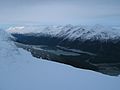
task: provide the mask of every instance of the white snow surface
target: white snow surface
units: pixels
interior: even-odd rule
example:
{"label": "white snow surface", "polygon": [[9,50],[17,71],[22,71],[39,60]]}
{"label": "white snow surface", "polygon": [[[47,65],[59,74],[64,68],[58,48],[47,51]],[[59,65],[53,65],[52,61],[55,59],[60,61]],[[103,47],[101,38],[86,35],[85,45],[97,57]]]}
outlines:
{"label": "white snow surface", "polygon": [[6,31],[0,30],[0,90],[119,90],[120,88],[120,77],[113,77],[104,75],[96,72],[74,68],[70,66],[53,62],[44,60],[42,59],[37,59],[31,56],[31,55],[29,52],[25,51],[22,49],[17,48],[12,41],[9,40],[10,35],[5,32]]}
{"label": "white snow surface", "polygon": [[51,26],[53,25],[49,26],[28,26],[30,25],[26,26],[10,27],[7,29],[7,32],[11,33],[24,34],[28,34],[33,33],[37,35],[50,35],[52,37],[64,37],[64,39],[76,40],[76,39],[80,38],[84,40],[93,39],[97,39],[101,40],[106,39],[104,40],[112,39],[116,39],[120,38],[120,30],[119,28],[115,28],[106,26],[99,25],[91,26],[85,26],[79,25],[75,26],[71,25],[61,26]]}

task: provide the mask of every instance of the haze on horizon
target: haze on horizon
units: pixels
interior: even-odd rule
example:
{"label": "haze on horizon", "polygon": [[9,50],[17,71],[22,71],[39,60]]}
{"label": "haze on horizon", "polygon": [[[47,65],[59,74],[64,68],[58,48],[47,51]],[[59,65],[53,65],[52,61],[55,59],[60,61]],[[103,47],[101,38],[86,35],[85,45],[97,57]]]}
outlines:
{"label": "haze on horizon", "polygon": [[116,25],[120,25],[120,0],[0,0],[0,24],[9,23],[25,23],[30,22],[44,24],[97,24]]}

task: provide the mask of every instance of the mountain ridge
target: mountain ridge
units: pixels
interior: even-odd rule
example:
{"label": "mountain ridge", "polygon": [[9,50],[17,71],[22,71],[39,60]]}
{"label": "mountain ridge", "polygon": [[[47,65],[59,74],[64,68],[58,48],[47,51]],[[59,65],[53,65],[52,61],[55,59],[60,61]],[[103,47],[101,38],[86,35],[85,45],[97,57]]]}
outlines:
{"label": "mountain ridge", "polygon": [[72,41],[77,40],[98,40],[102,41],[111,40],[116,40],[120,39],[120,33],[119,29],[112,28],[108,27],[105,27],[100,25],[96,25],[92,27],[86,26],[79,26],[67,25],[65,26],[36,26],[38,27],[31,26],[23,27],[25,26],[17,27],[11,27],[7,29],[8,32],[12,34],[25,34],[29,36],[30,35],[41,36],[45,36],[54,37],[63,38],[64,40],[67,39]]}

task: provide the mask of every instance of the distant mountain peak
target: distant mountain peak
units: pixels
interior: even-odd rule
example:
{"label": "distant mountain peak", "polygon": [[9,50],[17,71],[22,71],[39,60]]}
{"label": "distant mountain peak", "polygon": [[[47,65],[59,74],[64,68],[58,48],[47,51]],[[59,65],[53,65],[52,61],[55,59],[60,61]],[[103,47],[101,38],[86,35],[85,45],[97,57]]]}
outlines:
{"label": "distant mountain peak", "polygon": [[79,25],[75,26],[68,24],[69,25],[61,26],[27,26],[15,27],[11,27],[7,29],[7,31],[13,34],[29,34],[33,33],[38,35],[36,36],[46,35],[46,36],[48,35],[54,37],[60,37],[72,40],[80,39],[87,40],[103,40],[116,39],[120,38],[120,30],[118,29],[117,29],[110,27],[103,26],[98,24],[94,26],[85,26]]}

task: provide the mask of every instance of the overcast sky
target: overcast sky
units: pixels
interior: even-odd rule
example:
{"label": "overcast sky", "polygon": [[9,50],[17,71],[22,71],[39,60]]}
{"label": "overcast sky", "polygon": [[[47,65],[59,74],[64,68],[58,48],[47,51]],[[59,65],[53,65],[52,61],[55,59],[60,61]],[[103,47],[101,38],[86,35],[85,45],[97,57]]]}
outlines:
{"label": "overcast sky", "polygon": [[0,23],[14,23],[31,22],[43,24],[102,24],[115,25],[119,25],[120,23],[120,0],[0,0]]}

